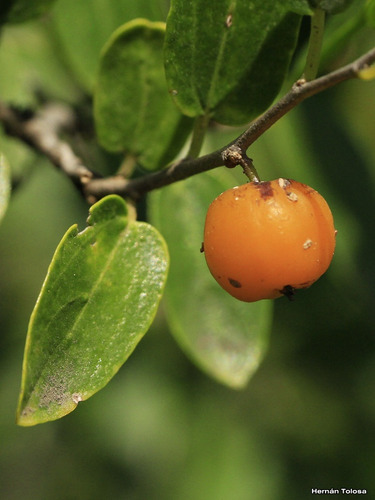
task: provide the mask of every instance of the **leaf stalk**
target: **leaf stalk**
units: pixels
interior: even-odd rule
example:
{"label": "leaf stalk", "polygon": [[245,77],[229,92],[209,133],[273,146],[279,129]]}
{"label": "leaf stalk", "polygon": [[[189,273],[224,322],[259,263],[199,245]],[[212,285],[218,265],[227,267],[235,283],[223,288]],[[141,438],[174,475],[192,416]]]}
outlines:
{"label": "leaf stalk", "polygon": [[208,126],[210,118],[208,113],[203,114],[205,115],[198,116],[195,120],[194,128],[190,146],[187,156],[187,158],[196,158],[199,156],[204,140],[205,136]]}
{"label": "leaf stalk", "polygon": [[324,32],[325,20],[325,11],[319,8],[315,8],[311,20],[310,36],[309,41],[305,67],[302,79],[309,81],[315,79],[318,73]]}

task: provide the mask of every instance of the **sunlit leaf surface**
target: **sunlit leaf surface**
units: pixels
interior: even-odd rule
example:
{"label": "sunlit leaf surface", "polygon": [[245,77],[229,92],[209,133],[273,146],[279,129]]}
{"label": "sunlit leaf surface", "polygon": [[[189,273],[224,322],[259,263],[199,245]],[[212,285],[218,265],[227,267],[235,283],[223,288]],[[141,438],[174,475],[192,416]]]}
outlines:
{"label": "sunlit leaf surface", "polygon": [[106,385],[130,355],[152,322],[162,293],[168,266],[168,257],[165,243],[156,230],[149,225],[128,220],[126,206],[122,199],[116,196],[110,196],[100,201],[91,208],[87,228],[79,233],[76,225],[70,228],[57,248],[40,295],[30,321],[26,344],[21,391],[17,416],[18,424],[27,426],[59,418],[75,409],[78,403],[86,399]]}

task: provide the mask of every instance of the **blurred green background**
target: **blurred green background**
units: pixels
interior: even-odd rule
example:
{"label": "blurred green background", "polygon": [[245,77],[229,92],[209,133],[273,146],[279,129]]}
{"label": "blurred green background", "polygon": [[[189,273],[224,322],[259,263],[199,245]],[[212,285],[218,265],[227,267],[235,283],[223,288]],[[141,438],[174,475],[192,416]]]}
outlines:
{"label": "blurred green background", "polygon": [[[109,385],[62,420],[30,428],[19,428],[14,423],[27,323],[55,247],[68,227],[76,221],[83,228],[88,208],[68,181],[45,161],[15,141],[0,135],[1,145],[19,181],[0,229],[0,494],[2,500],[78,499],[177,500],[298,500],[311,497],[311,489],[350,488],[367,490],[369,499],[375,489],[375,317],[375,215],[375,82],[351,81],[310,99],[267,132],[249,151],[263,179],[285,176],[312,185],[327,199],[332,209],[338,231],[336,256],[330,269],[311,289],[299,293],[295,301],[277,300],[269,350],[260,368],[244,391],[232,391],[210,380],[189,362],[170,336],[161,309],[153,327]],[[88,66],[80,73],[68,68],[69,50],[61,41],[67,34],[60,30],[72,1],[60,0],[47,23],[35,21],[5,29],[0,40],[0,98],[26,105],[35,102],[35,89],[46,88],[52,97],[73,101],[81,95],[78,80],[89,88],[93,69]],[[216,127],[207,140],[207,151],[223,145],[239,132]],[[351,48],[350,56],[359,55],[373,44],[375,37],[366,32]],[[161,2],[153,17],[164,19],[166,2]],[[120,18],[114,16],[102,38],[107,37]],[[100,153],[92,160],[102,166]],[[68,29],[86,28],[74,23]]]}

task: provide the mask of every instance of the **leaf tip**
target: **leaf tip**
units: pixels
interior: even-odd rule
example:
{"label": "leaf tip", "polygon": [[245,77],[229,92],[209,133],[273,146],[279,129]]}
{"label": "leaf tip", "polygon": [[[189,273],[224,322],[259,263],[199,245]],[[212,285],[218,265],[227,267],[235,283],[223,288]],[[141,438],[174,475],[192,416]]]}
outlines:
{"label": "leaf tip", "polygon": [[99,222],[104,222],[112,219],[116,217],[126,217],[128,214],[127,206],[124,200],[120,196],[116,195],[108,195],[100,200],[91,207],[89,211],[89,216],[87,220],[88,224],[92,226],[93,225]]}
{"label": "leaf tip", "polygon": [[16,413],[16,425],[23,427],[28,427],[47,422],[56,420],[70,413],[76,409],[79,403],[85,399],[84,394],[77,392],[71,394],[65,393],[63,401],[57,397],[55,401],[51,401],[47,404],[43,403],[43,398],[40,400],[38,405],[28,404],[24,406],[20,403]]}

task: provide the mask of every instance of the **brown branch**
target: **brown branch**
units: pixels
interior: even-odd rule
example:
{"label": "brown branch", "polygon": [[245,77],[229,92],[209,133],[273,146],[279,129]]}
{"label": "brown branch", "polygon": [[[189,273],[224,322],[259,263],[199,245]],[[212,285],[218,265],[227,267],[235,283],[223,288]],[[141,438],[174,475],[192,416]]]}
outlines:
{"label": "brown branch", "polygon": [[221,166],[233,167],[247,161],[246,151],[253,143],[275,123],[287,113],[307,98],[348,80],[359,77],[360,72],[375,63],[375,48],[353,62],[337,70],[311,81],[300,80],[295,83],[290,91],[264,113],[252,122],[247,130],[231,143],[214,152],[193,160],[184,160],[174,164],[169,168],[153,174],[149,174],[134,180],[128,180],[118,177],[113,177],[102,179],[94,179],[87,184],[85,191],[99,198],[107,194],[115,193],[136,199],[148,192],[214,168]]}
{"label": "brown branch", "polygon": [[70,145],[59,137],[62,131],[67,130],[71,130],[74,126],[75,119],[74,114],[70,108],[59,104],[50,104],[46,106],[39,112],[26,119],[17,111],[0,102],[0,121],[3,123],[5,131],[10,135],[20,139],[34,149],[47,157],[55,166],[61,170],[80,188],[81,188],[96,175],[86,167],[78,156],[73,151]]}
{"label": "brown branch", "polygon": [[273,106],[251,123],[249,128],[233,142],[245,152],[259,137],[288,112],[309,97],[328,89],[342,82],[359,77],[361,72],[371,66],[375,61],[375,47],[364,55],[353,62],[337,70],[311,81],[300,80],[296,82],[288,93],[284,96]]}
{"label": "brown branch", "polygon": [[0,120],[9,134],[19,138],[49,158],[51,162],[64,172],[84,193],[87,199],[92,202],[108,194],[117,194],[137,200],[148,192],[220,166],[232,167],[238,165],[243,165],[247,160],[246,151],[259,137],[288,112],[307,98],[345,81],[362,76],[361,72],[375,63],[375,48],[353,62],[337,70],[311,81],[300,80],[296,82],[288,93],[261,115],[252,122],[247,130],[231,143],[216,151],[198,158],[181,160],[166,169],[131,180],[127,180],[119,175],[105,178],[100,178],[87,168],[75,154],[68,143],[63,141],[58,137],[61,131],[72,124],[72,114],[61,108],[56,109],[50,107],[28,120],[22,120],[17,113],[10,108],[0,103]]}
{"label": "brown branch", "polygon": [[220,150],[214,152],[195,159],[184,159],[174,163],[169,168],[134,179],[128,180],[120,176],[116,176],[99,179],[92,179],[85,187],[86,196],[92,196],[97,199],[109,194],[117,194],[137,200],[145,194],[150,191],[164,187],[171,184],[188,178],[192,176],[224,165],[222,155]]}

